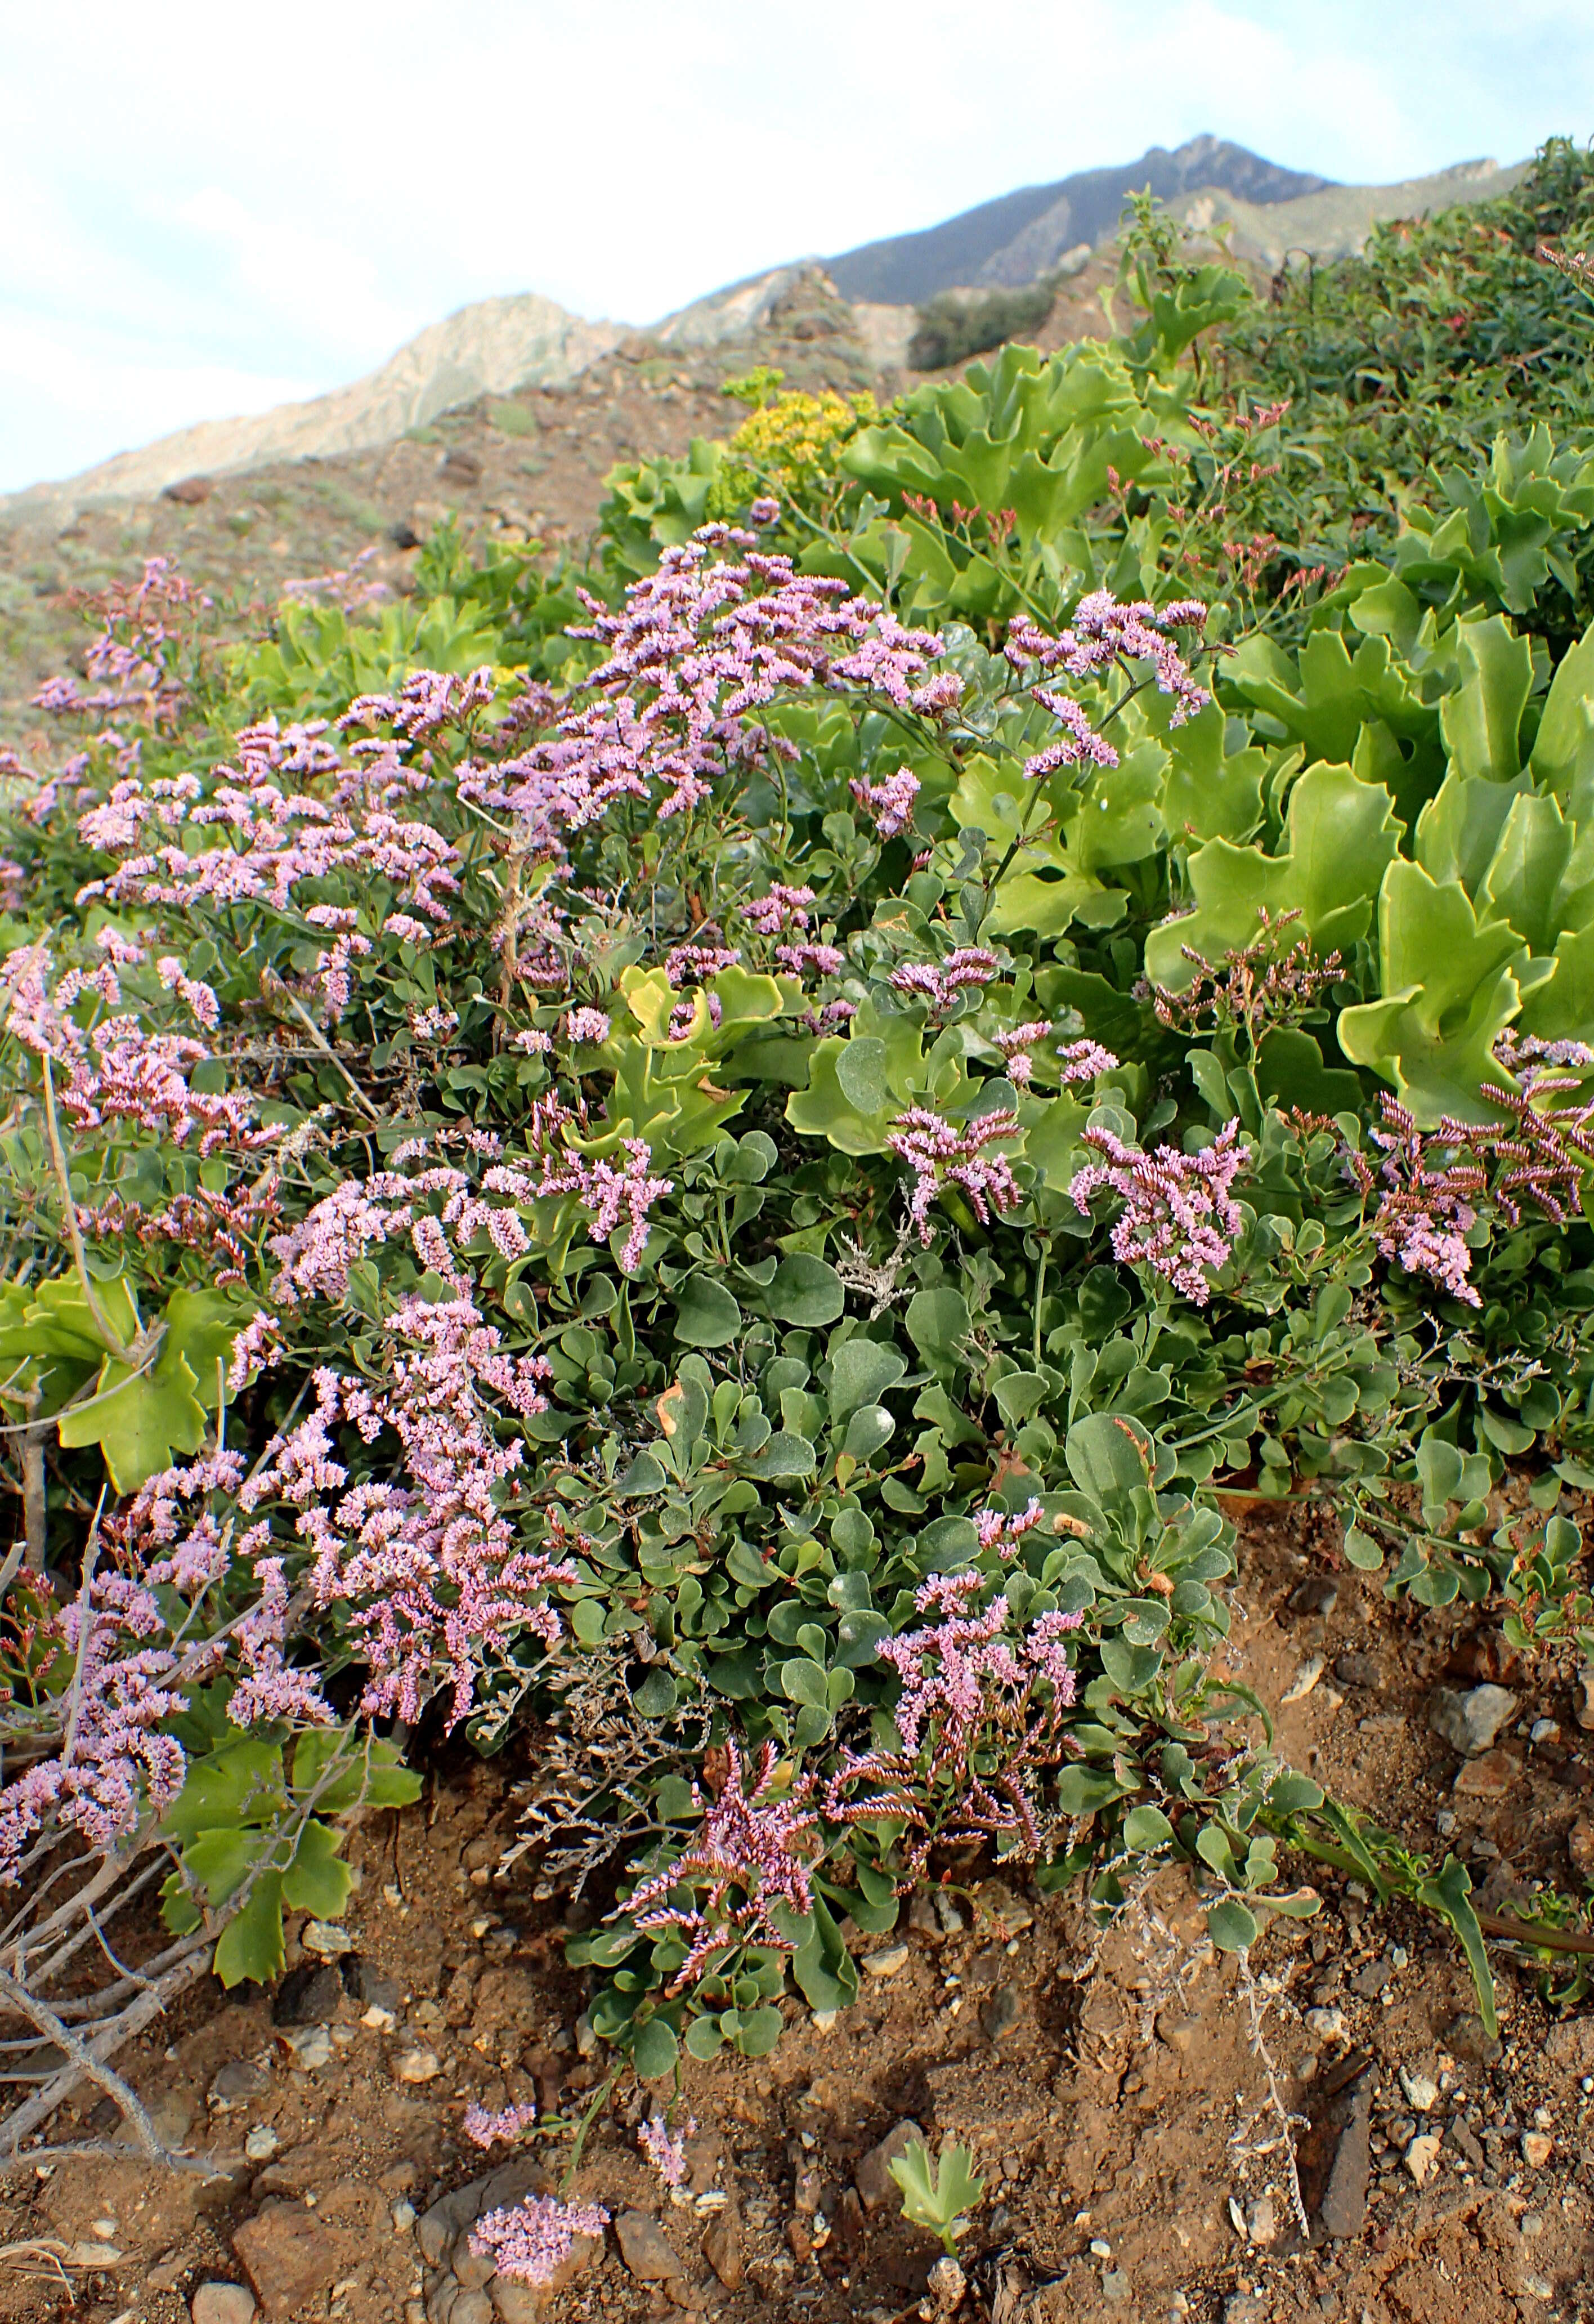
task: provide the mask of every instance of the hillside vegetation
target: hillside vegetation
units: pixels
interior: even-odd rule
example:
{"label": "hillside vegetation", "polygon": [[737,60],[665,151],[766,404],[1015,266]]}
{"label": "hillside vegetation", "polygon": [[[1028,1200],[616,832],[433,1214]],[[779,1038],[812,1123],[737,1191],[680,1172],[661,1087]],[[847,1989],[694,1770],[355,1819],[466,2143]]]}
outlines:
{"label": "hillside vegetation", "polygon": [[[402,599],[324,588],[240,629],[161,558],[99,600],[84,664],[36,696],[54,739],[6,758],[1,1397],[16,1545],[5,1564],[0,1869],[16,1904],[0,1960],[43,2032],[97,1914],[158,1883],[157,1985],[202,1957],[228,1985],[280,1971],[285,1910],[335,1920],[347,1892],[338,1818],[411,1797],[449,1735],[491,1754],[558,1720],[558,1795],[543,1877],[595,1900],[568,1946],[615,2070],[668,2086],[681,2058],[769,2052],[790,1991],[825,2013],[857,1996],[859,1939],[893,1928],[920,1886],[980,1856],[1081,1890],[1104,1926],[1156,1864],[1193,1868],[1212,1945],[1245,1961],[1268,1918],[1312,1916],[1321,1879],[1348,1875],[1453,1932],[1492,2032],[1495,1988],[1468,1866],[1364,1819],[1285,1759],[1221,1656],[1239,1567],[1231,1499],[1311,1500],[1393,1603],[1489,1608],[1516,1653],[1570,1676],[1594,1651],[1580,1497],[1594,1485],[1594,388],[1586,270],[1594,161],[1555,143],[1505,201],[1377,232],[1365,256],[1283,276],[1269,301],[1144,201],[1124,232],[1117,336],[1042,355],[1022,345],[899,397],[751,371],[725,432],[613,467],[589,552],[434,530]],[[1516,1941],[1572,1997],[1589,1897],[1548,1888]],[[536,2203],[484,2240],[531,2282],[558,2237]],[[71,2006],[115,2041],[134,2005],[111,1969]]]}

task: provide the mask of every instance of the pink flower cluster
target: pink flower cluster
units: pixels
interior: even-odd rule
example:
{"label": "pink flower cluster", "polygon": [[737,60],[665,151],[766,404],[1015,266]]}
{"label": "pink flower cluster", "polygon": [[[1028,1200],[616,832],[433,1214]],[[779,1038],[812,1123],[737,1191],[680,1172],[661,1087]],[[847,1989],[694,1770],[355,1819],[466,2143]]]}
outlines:
{"label": "pink flower cluster", "polygon": [[1247,1166],[1247,1157],[1237,1142],[1240,1125],[1235,1118],[1201,1152],[1187,1155],[1164,1144],[1151,1156],[1128,1146],[1105,1128],[1086,1127],[1081,1138],[1107,1158],[1077,1173],[1068,1189],[1076,1208],[1084,1216],[1095,1194],[1105,1189],[1118,1194],[1124,1205],[1111,1233],[1113,1254],[1122,1264],[1147,1263],[1198,1306],[1208,1304],[1212,1287],[1207,1274],[1226,1263],[1243,1222],[1231,1194],[1232,1184]]}
{"label": "pink flower cluster", "polygon": [[941,962],[907,962],[890,973],[889,982],[894,991],[926,1001],[933,1015],[950,1009],[961,990],[981,987],[998,973],[997,955],[983,947],[963,946],[954,949]]}
{"label": "pink flower cluster", "polygon": [[[1178,724],[1207,705],[1212,695],[1194,679],[1170,632],[1204,627],[1207,609],[1196,601],[1182,601],[1159,609],[1144,601],[1123,604],[1104,589],[1082,598],[1072,624],[1052,637],[1024,614],[1009,622],[1004,651],[1008,661],[1019,672],[1037,663],[1042,670],[1082,680],[1096,677],[1112,664],[1139,659],[1150,662],[1158,691],[1175,696],[1172,724]],[[1030,692],[1056,716],[1063,731],[1052,743],[1027,761],[1026,773],[1039,779],[1061,766],[1091,762],[1108,769],[1119,764],[1117,751],[1096,730],[1083,706],[1053,687],[1034,684]]]}
{"label": "pink flower cluster", "polygon": [[[672,1995],[692,1980],[713,1952],[727,1944],[746,1943],[790,1950],[769,1916],[769,1902],[780,1901],[800,1916],[811,1910],[812,1894],[802,1847],[817,1821],[809,1805],[815,1779],[806,1776],[778,1792],[778,1746],[770,1739],[759,1748],[750,1792],[739,1748],[733,1741],[712,1753],[703,1773],[711,1796],[694,1784],[693,1803],[703,1820],[691,1847],[631,1891],[625,1909],[639,1931],[674,1931],[688,1942],[687,1955],[670,1980]],[[691,1904],[675,1902],[677,1890],[695,1892]]]}
{"label": "pink flower cluster", "polygon": [[[233,1502],[244,1475],[243,1456],[226,1451],[153,1477],[103,1531],[118,1570],[93,1571],[79,1595],[45,1626],[49,1647],[72,1675],[61,1692],[45,1697],[64,1730],[55,1756],[39,1758],[0,1793],[0,1886],[18,1877],[28,1840],[41,1831],[47,1848],[60,1830],[74,1831],[96,1849],[108,1851],[175,1800],[187,1773],[184,1751],[161,1724],[189,1709],[191,1689],[217,1677],[231,1646],[241,1673],[228,1708],[235,1725],[263,1717],[327,1718],[327,1707],[299,1673],[283,1673],[281,1655],[289,1606],[279,1567],[263,1557],[263,1527],[234,1539],[230,1523],[219,1523],[207,1504],[211,1494]],[[201,1612],[209,1591],[251,1560],[262,1596],[243,1616],[219,1628]]]}
{"label": "pink flower cluster", "polygon": [[871,816],[881,841],[895,837],[909,825],[921,785],[910,770],[903,767],[877,784],[865,778],[852,778],[848,785],[852,795]]}
{"label": "pink flower cluster", "polygon": [[972,1520],[981,1549],[986,1551],[995,1549],[1002,1563],[1009,1563],[1017,1554],[1022,1540],[1043,1522],[1044,1511],[1039,1499],[1032,1498],[1023,1511],[1015,1515],[990,1508],[975,1512]]}
{"label": "pink flower cluster", "polygon": [[[106,800],[78,816],[78,834],[88,845],[123,859],[110,876],[87,884],[78,899],[174,905],[263,903],[279,911],[291,910],[299,887],[339,876],[353,877],[363,889],[384,881],[418,913],[438,924],[449,919],[443,896],[456,892],[457,852],[429,823],[395,816],[392,807],[405,792],[429,786],[431,772],[401,762],[410,743],[376,740],[354,745],[355,768],[346,768],[321,720],[282,729],[273,715],[241,731],[235,738],[237,766],[217,765],[207,788],[195,774],[149,780],[132,773],[115,784]],[[291,777],[315,778],[329,787],[329,797],[288,784]],[[209,842],[190,852],[183,834],[209,834]],[[346,968],[346,945],[337,969]]]}
{"label": "pink flower cluster", "polygon": [[[880,693],[899,708],[937,716],[953,700],[945,676],[925,683],[924,671],[943,649],[931,632],[907,630],[876,603],[849,595],[843,581],[797,574],[788,558],[760,552],[754,534],[712,523],[663,555],[658,573],[632,584],[618,613],[585,596],[593,622],[571,634],[599,640],[609,651],[588,682],[587,702],[566,713],[552,735],[491,772],[473,770],[460,795],[509,809],[530,823],[533,844],[557,852],[563,834],[592,825],[622,798],[654,801],[659,820],[684,814],[705,798],[717,775],[780,744],[760,715],[779,695],[814,687]],[[728,562],[721,553],[731,546],[743,552],[741,562]]]}
{"label": "pink flower cluster", "polygon": [[686,2141],[696,2133],[696,2122],[690,2116],[678,2132],[672,2133],[664,2119],[654,2115],[638,2126],[638,2144],[658,2174],[664,2187],[672,2193],[683,2187],[686,2175]]}
{"label": "pink flower cluster", "polygon": [[576,2236],[601,2237],[611,2215],[598,2205],[564,2203],[548,2196],[532,2196],[519,2205],[496,2209],[482,2218],[470,2230],[470,2248],[480,2257],[492,2256],[497,2274],[536,2286],[548,2285],[569,2255]]}
{"label": "pink flower cluster", "polygon": [[1011,1607],[1000,1590],[981,1612],[973,1610],[988,1582],[977,1569],[930,1578],[915,1593],[916,1609],[939,1617],[935,1622],[881,1642],[877,1655],[898,1673],[902,1688],[892,1715],[905,1751],[911,1757],[926,1748],[933,1734],[939,1747],[962,1754],[995,1714],[994,1699],[1006,1690],[1025,1695],[1037,1679],[1045,1679],[1061,1706],[1073,1704],[1075,1682],[1062,1640],[1082,1626],[1081,1615],[1054,1612],[1039,1616],[1016,1640],[1008,1635]]}
{"label": "pink flower cluster", "polygon": [[486,2149],[495,2144],[516,2141],[535,2126],[538,2119],[538,2108],[534,2103],[525,2102],[494,2113],[489,2113],[475,2103],[467,2107],[462,2120],[462,2128],[466,2137],[478,2146]]}
{"label": "pink flower cluster", "polygon": [[815,891],[806,886],[792,887],[776,881],[764,895],[740,904],[741,916],[754,931],[767,936],[779,934],[789,927],[805,932],[808,925],[807,908],[815,902]]}
{"label": "pink flower cluster", "polygon": [[[370,1669],[361,1711],[413,1720],[440,1683],[452,1686],[451,1725],[470,1712],[480,1658],[507,1650],[517,1634],[530,1629],[551,1649],[562,1630],[546,1591],[575,1578],[574,1568],[524,1547],[502,1506],[523,1460],[523,1439],[501,1443],[495,1430],[508,1414],[528,1416],[545,1409],[543,1359],[511,1356],[468,1298],[434,1304],[411,1297],[386,1322],[387,1373],[381,1386],[318,1371],[315,1409],[288,1434],[272,1441],[263,1465],[241,1489],[238,1506],[248,1513],[276,1502],[292,1516],[294,1533],[311,1555],[305,1583],[318,1609],[336,1609],[341,1628]],[[382,1464],[390,1480],[351,1484],[332,1433],[342,1423],[370,1444],[390,1431],[399,1452]]]}
{"label": "pink flower cluster", "polygon": [[[57,1093],[62,1112],[79,1130],[123,1120],[180,1147],[197,1129],[201,1157],[227,1143],[254,1148],[274,1140],[278,1131],[253,1130],[253,1102],[240,1093],[202,1094],[190,1088],[189,1071],[211,1055],[204,1044],[186,1036],[145,1031],[133,1013],[124,1010],[115,960],[109,956],[91,973],[71,969],[51,984],[52,962],[46,945],[20,945],[0,963],[0,1004],[5,1010],[4,1030],[60,1074]],[[87,993],[114,1010],[86,1033],[70,1012]],[[161,962],[162,982],[189,985],[176,962]],[[210,987],[194,984],[183,997],[206,996],[215,1004]]]}
{"label": "pink flower cluster", "polygon": [[990,1224],[991,1212],[1015,1209],[1022,1198],[1007,1157],[983,1149],[1018,1134],[1018,1115],[1010,1109],[992,1110],[957,1130],[932,1111],[916,1105],[898,1117],[887,1136],[887,1147],[914,1170],[915,1183],[908,1204],[909,1220],[926,1248],[933,1239],[928,1213],[938,1194],[950,1184],[963,1189],[981,1224]]}

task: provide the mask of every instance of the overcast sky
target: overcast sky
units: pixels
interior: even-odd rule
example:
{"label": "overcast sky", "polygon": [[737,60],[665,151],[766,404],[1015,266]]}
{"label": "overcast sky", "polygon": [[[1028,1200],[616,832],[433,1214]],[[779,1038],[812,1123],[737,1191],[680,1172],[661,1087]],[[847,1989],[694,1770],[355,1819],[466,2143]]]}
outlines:
{"label": "overcast sky", "polygon": [[725,282],[779,263],[929,225],[980,200],[1210,130],[1288,165],[1349,180],[1391,181],[1478,156],[1522,159],[1548,134],[1594,134],[1594,8],[1582,0],[864,0],[806,9],[742,0],[0,0],[0,491],[64,475],[180,427],[322,392],[374,368],[412,333],[475,298],[533,289],[583,314],[643,323]]}

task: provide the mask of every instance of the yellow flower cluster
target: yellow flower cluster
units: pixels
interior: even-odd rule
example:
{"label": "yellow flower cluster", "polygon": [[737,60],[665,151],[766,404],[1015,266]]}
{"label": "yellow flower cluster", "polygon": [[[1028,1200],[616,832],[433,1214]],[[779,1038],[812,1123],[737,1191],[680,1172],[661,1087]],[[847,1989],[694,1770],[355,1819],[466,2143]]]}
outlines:
{"label": "yellow flower cluster", "polygon": [[880,417],[874,396],[865,392],[848,399],[828,388],[817,395],[797,391],[779,396],[753,410],[729,441],[726,458],[711,493],[710,514],[727,516],[765,490],[779,497],[804,493],[820,479],[834,473],[840,452],[851,437]]}

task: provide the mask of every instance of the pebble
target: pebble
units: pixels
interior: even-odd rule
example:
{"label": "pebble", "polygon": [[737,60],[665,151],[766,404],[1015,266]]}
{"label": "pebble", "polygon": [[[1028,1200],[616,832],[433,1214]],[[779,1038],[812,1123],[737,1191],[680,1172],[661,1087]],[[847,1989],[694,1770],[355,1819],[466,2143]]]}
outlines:
{"label": "pebble", "polygon": [[193,2324],[251,2324],[258,2310],[258,2304],[253,2293],[246,2286],[210,2280],[198,2287],[190,2302],[189,2312]]}
{"label": "pebble", "polygon": [[434,2079],[440,2070],[440,2062],[435,2052],[422,2046],[401,2051],[392,2061],[392,2071],[395,2080],[405,2084],[423,2084]]}
{"label": "pebble", "polygon": [[334,2046],[329,2030],[323,2024],[293,2028],[283,2038],[291,2066],[295,2070],[307,2073],[318,2070],[329,2063],[334,2054]]}
{"label": "pebble", "polygon": [[363,2012],[360,2023],[368,2030],[382,2033],[390,2033],[395,2030],[397,2023],[396,2013],[373,2003]]}
{"label": "pebble", "polygon": [[657,2220],[647,2213],[633,2209],[621,2213],[614,2224],[622,2257],[631,2274],[640,2282],[663,2282],[685,2277],[681,2260],[665,2236]]}
{"label": "pebble", "polygon": [[1307,2010],[1304,2015],[1304,2024],[1309,2033],[1319,2041],[1335,2041],[1344,2038],[1344,2020],[1342,2011],[1336,2007],[1317,2006]]}
{"label": "pebble", "polygon": [[1357,2084],[1350,2093],[1319,2215],[1325,2235],[1341,2242],[1359,2234],[1366,2217],[1368,2182],[1370,2173],[1370,2097],[1365,2080]]}
{"label": "pebble", "polygon": [[725,2210],[715,2218],[704,2236],[702,2246],[704,2257],[724,2290],[734,2292],[742,2285],[745,2272],[742,2253],[739,2226],[733,2213]]}
{"label": "pebble", "polygon": [[1542,2169],[1548,2163],[1553,2151],[1553,2139],[1543,2131],[1530,2131],[1523,2133],[1520,2146],[1523,2160],[1532,2169]]}
{"label": "pebble", "polygon": [[245,2137],[244,2150],[245,2157],[249,2162],[261,2163],[268,2162],[278,2153],[281,2142],[277,2134],[271,2126],[262,2125],[252,2127]]}
{"label": "pebble", "polygon": [[1441,2145],[1441,2135],[1435,2132],[1425,2132],[1413,2138],[1406,2146],[1403,2159],[1405,2166],[1416,2186],[1420,2188],[1425,2185],[1437,2169]]}
{"label": "pebble", "polygon": [[1483,2151],[1473,2131],[1461,2116],[1452,2116],[1447,2126],[1447,2135],[1451,2142],[1473,2171],[1482,2171],[1485,2161]]}
{"label": "pebble", "polygon": [[272,2202],[233,2232],[233,2246],[271,2323],[275,2324],[321,2299],[335,2280],[338,2272],[339,2248],[309,2209],[296,2202]]}
{"label": "pebble", "polygon": [[327,2023],[335,2014],[345,1991],[343,1978],[337,1968],[327,1961],[307,1961],[293,1969],[281,1980],[272,2004],[272,2023],[279,2029]]}
{"label": "pebble", "polygon": [[1120,2306],[1129,2299],[1132,2286],[1129,2274],[1122,2269],[1105,2271],[1101,2280],[1102,2297],[1110,2303]]}
{"label": "pebble", "polygon": [[877,1978],[888,1978],[895,1976],[908,1964],[910,1950],[905,1943],[899,1943],[863,1956],[861,1965],[866,1973]]}
{"label": "pebble", "polygon": [[1415,2112],[1424,2114],[1431,2112],[1438,2101],[1439,2093],[1436,2082],[1429,2077],[1414,2072],[1403,2065],[1399,2070],[1399,2080],[1408,2103]]}
{"label": "pebble", "polygon": [[152,2126],[157,2136],[168,2149],[176,2149],[181,2146],[191,2127],[193,2116],[191,2107],[181,2097],[170,2092],[155,2100],[149,2108]]}
{"label": "pebble", "polygon": [[935,2310],[948,2316],[963,2300],[966,2288],[966,2280],[961,2265],[951,2255],[944,2255],[929,2269],[926,2287]]}
{"label": "pebble", "polygon": [[1325,1573],[1309,1576],[1295,1586],[1288,1600],[1289,1611],[1299,1615],[1326,1617],[1333,1612],[1339,1602],[1340,1590],[1337,1582]]}
{"label": "pebble", "polygon": [[1222,2324],[1268,2324],[1267,2305],[1261,2298],[1248,2292],[1237,2292],[1226,2298],[1222,2311]]}
{"label": "pebble", "polygon": [[223,2066],[212,2081],[207,2095],[211,2104],[224,2110],[233,2106],[263,2095],[270,2087],[270,2069],[254,2060],[238,2060]]}
{"label": "pebble", "polygon": [[1276,2210],[1271,2195],[1265,2194],[1251,2205],[1245,2222],[1248,2239],[1253,2246],[1265,2248],[1276,2242],[1278,2235]]}
{"label": "pebble", "polygon": [[343,1961],[342,1973],[345,1987],[354,1997],[368,2006],[389,2011],[396,2016],[402,2005],[402,1991],[398,1980],[382,1972],[374,1964],[358,1954]]}
{"label": "pebble", "polygon": [[354,1940],[346,1929],[336,1924],[312,1918],[300,1932],[299,1941],[303,1950],[324,1960],[336,1960],[354,1951]]}
{"label": "pebble", "polygon": [[923,2142],[923,2134],[916,2120],[904,2118],[880,2141],[860,2159],[854,2170],[854,2185],[866,2213],[871,2213],[897,2199],[898,2191],[895,2181],[889,2177],[889,2164],[916,2142]]}
{"label": "pebble", "polygon": [[1334,1674],[1342,1685],[1368,1691],[1380,1686],[1382,1674],[1377,1657],[1364,1652],[1352,1651],[1338,1655],[1333,1665]]}
{"label": "pebble", "polygon": [[837,2009],[814,2011],[810,2020],[815,2030],[823,2035],[832,2032],[839,2020],[840,2013]]}
{"label": "pebble", "polygon": [[1578,1695],[1574,1713],[1579,1727],[1585,1730],[1594,1730],[1594,1665],[1586,1665],[1579,1672],[1577,1681]]}
{"label": "pebble", "polygon": [[1566,1843],[1568,1858],[1573,1870],[1585,1882],[1594,1881],[1594,1822],[1585,1816],[1579,1816],[1571,1828]]}
{"label": "pebble", "polygon": [[1471,1757],[1488,1750],[1517,1708],[1518,1696],[1504,1687],[1487,1683],[1463,1692],[1446,1687],[1435,1689],[1429,1702],[1429,1722],[1434,1732],[1463,1756]]}
{"label": "pebble", "polygon": [[1456,1795],[1493,1802],[1506,1798],[1517,1786],[1522,1775],[1522,1762],[1504,1748],[1495,1748],[1464,1762],[1456,1776],[1451,1789]]}
{"label": "pebble", "polygon": [[1488,2034],[1480,2017],[1472,2012],[1461,2012],[1451,2022],[1445,2032],[1445,2046],[1457,2058],[1488,2065],[1497,2063],[1502,2055],[1502,2045],[1497,2039]]}
{"label": "pebble", "polygon": [[1188,2053],[1199,2027],[1200,2020],[1194,2016],[1176,2017],[1166,2012],[1156,2016],[1156,2033],[1166,2046],[1181,2056]]}
{"label": "pebble", "polygon": [[391,2215],[395,2234],[408,2235],[413,2228],[417,2214],[414,2206],[406,2200],[402,2200],[392,2207]]}
{"label": "pebble", "polygon": [[998,1987],[980,2012],[981,2024],[988,2039],[994,2043],[1000,2042],[1018,2025],[1021,2013],[1018,1996],[1011,1985],[1002,1985]]}
{"label": "pebble", "polygon": [[1304,1699],[1317,1684],[1326,1666],[1325,1657],[1315,1655],[1299,1665],[1293,1677],[1289,1686],[1279,1697],[1281,1706],[1290,1705]]}

